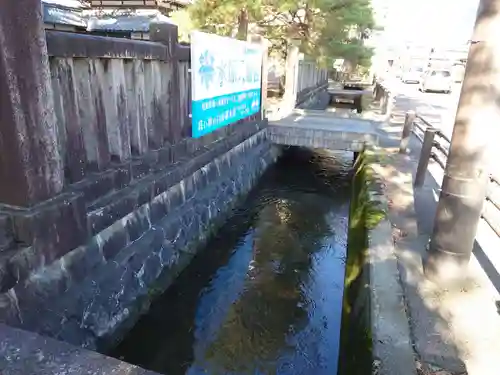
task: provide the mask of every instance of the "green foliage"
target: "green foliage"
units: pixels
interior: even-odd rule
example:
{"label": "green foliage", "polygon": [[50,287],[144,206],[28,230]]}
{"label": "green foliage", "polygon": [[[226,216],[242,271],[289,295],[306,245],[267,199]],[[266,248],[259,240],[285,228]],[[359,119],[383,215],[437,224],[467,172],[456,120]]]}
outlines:
{"label": "green foliage", "polygon": [[186,9],[182,9],[171,13],[170,16],[174,22],[178,25],[179,41],[184,42],[189,42],[189,35],[191,31],[195,28],[194,23],[193,23],[189,13]]}
{"label": "green foliage", "polygon": [[353,66],[360,65],[365,66],[369,65],[372,54],[371,50],[364,46],[363,40],[375,27],[370,0],[310,0],[306,2],[287,0],[199,0],[187,9],[192,22],[190,27],[225,36],[230,36],[244,38],[247,31],[264,35],[271,43],[271,49],[283,53],[292,41],[296,41],[300,46],[301,51],[324,65],[331,66],[334,59],[341,58],[348,60]]}

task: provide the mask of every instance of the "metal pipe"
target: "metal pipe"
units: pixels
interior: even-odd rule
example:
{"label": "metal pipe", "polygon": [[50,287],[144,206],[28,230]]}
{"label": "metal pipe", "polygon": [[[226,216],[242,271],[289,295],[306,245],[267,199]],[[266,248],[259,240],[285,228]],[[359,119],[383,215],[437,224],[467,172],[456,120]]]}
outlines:
{"label": "metal pipe", "polygon": [[500,229],[499,231],[498,227],[494,226],[492,222],[488,217],[483,214],[482,213],[481,217],[490,227],[495,233],[499,238],[500,236]]}
{"label": "metal pipe", "polygon": [[494,184],[500,185],[500,182],[496,176],[492,175],[489,176],[491,182],[496,183]]}
{"label": "metal pipe", "polygon": [[[488,214],[488,205],[485,205],[481,214],[481,217],[490,227],[497,235],[499,238],[500,236],[500,227],[497,225],[495,225],[494,220],[489,217]],[[498,210],[499,209],[498,205],[494,203],[491,199],[492,198],[487,197],[487,202],[488,202],[492,203],[494,207]]]}
{"label": "metal pipe", "polygon": [[445,146],[442,146],[439,142],[435,141],[434,142],[434,147],[437,149],[447,157],[448,155],[448,150],[443,147]]}
{"label": "metal pipe", "polygon": [[437,130],[436,135],[437,135],[445,140],[446,142],[451,143],[450,137],[449,139],[441,130]]}
{"label": "metal pipe", "polygon": [[432,124],[423,118],[421,115],[417,115],[416,117],[420,120],[428,127],[432,127]]}
{"label": "metal pipe", "polygon": [[486,200],[492,203],[492,204],[496,209],[500,211],[500,205],[494,201],[490,195],[487,195]]}
{"label": "metal pipe", "polygon": [[431,153],[431,157],[441,168],[445,169],[446,166],[446,162],[442,161],[435,153]]}
{"label": "metal pipe", "polygon": [[421,137],[423,136],[415,132],[413,132],[413,133],[422,144],[424,141],[423,137]]}
{"label": "metal pipe", "polygon": [[[423,134],[428,126],[425,127],[425,128],[416,121],[414,123],[414,127],[419,130],[420,130]],[[417,118],[419,118],[418,115]]]}

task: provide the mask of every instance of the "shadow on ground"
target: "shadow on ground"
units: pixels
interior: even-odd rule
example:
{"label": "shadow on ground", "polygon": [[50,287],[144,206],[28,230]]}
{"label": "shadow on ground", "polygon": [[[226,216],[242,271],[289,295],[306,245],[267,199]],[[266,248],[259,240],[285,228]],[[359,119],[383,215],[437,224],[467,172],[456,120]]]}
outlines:
{"label": "shadow on ground", "polygon": [[[416,105],[415,100],[404,97],[398,99],[391,121],[380,127],[379,132],[382,147],[388,151],[387,161],[378,166],[386,184],[386,195],[389,199],[389,217],[393,226],[393,240],[397,254],[401,280],[405,296],[405,307],[409,317],[411,334],[417,359],[422,367],[421,373],[426,374],[441,368],[453,374],[464,374],[466,365],[471,374],[485,373],[477,370],[493,366],[498,351],[493,343],[498,342],[495,338],[500,331],[498,320],[499,301],[495,304],[485,286],[485,281],[475,275],[468,276],[460,283],[448,286],[434,284],[427,280],[423,274],[422,261],[426,254],[427,244],[432,233],[433,223],[440,191],[441,181],[436,181],[433,175],[428,171],[424,187],[416,189],[412,185],[421,146],[417,138],[411,136],[408,155],[398,155],[398,150],[404,116],[410,104]],[[500,294],[500,275],[477,240],[474,247],[475,258],[493,286]],[[488,332],[485,326],[490,327],[492,332]]]}

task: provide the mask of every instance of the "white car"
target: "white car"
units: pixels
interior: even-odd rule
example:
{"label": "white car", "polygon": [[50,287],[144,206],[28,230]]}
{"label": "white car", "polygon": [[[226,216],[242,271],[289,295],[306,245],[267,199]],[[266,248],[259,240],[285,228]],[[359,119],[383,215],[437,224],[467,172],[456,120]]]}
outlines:
{"label": "white car", "polygon": [[420,83],[421,77],[423,73],[423,69],[421,68],[416,68],[405,71],[402,76],[401,79],[403,83]]}
{"label": "white car", "polygon": [[420,91],[425,92],[431,91],[434,92],[443,92],[447,94],[451,93],[452,89],[453,79],[450,71],[443,69],[431,69],[423,76],[420,85]]}

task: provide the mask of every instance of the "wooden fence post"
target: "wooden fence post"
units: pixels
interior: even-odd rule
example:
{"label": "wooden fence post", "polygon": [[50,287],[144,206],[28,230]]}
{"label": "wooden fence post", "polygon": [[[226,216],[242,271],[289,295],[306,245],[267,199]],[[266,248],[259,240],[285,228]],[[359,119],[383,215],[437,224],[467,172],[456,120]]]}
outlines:
{"label": "wooden fence post", "polygon": [[60,152],[49,63],[40,0],[4,1],[0,15],[0,89],[0,203],[18,206],[29,206],[52,197],[61,191],[64,184],[63,163]]}
{"label": "wooden fence post", "polygon": [[428,127],[425,132],[424,137],[418,165],[414,183],[414,187],[421,187],[424,183],[426,174],[428,167],[429,162],[432,152],[436,130],[432,127]]}
{"label": "wooden fence post", "polygon": [[258,120],[262,120],[266,117],[267,101],[267,97],[268,75],[269,70],[268,63],[268,52],[269,44],[268,40],[261,36],[253,34],[248,34],[247,41],[252,43],[259,44],[261,47],[263,55],[262,58],[261,83],[261,104],[260,119]]}
{"label": "wooden fence post", "polygon": [[408,151],[407,150],[408,145],[412,130],[413,130],[413,124],[415,120],[417,114],[413,111],[408,111],[405,116],[405,121],[403,126],[402,137],[401,139],[399,152],[400,154],[404,154]]}
{"label": "wooden fence post", "polygon": [[[185,119],[181,116],[180,93],[179,61],[177,49],[178,47],[178,26],[168,23],[152,23],[150,26],[150,36],[151,40],[164,44],[167,48],[167,56],[172,65],[172,76],[168,94],[170,103],[169,102],[168,112],[163,115],[168,118],[168,124],[163,125],[168,127],[168,142],[175,143],[183,137],[191,133],[190,125],[184,123]],[[156,147],[162,147],[162,140],[156,140]]]}
{"label": "wooden fence post", "polygon": [[297,94],[299,62],[299,51],[297,46],[290,45],[287,50],[286,67],[285,89],[284,98],[286,109],[287,112],[292,111],[295,107],[297,99]]}
{"label": "wooden fence post", "polygon": [[382,114],[385,114],[387,102],[387,97],[385,89],[382,87],[381,86],[380,93],[380,98],[379,102],[380,110]]}

